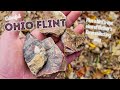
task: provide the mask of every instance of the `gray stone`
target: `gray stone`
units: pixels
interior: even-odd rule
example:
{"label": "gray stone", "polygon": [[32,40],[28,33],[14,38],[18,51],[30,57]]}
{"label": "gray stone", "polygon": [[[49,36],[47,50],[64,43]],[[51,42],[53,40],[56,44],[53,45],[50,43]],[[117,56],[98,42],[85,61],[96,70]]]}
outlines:
{"label": "gray stone", "polygon": [[47,53],[46,55],[46,49],[41,45],[40,41],[39,41],[30,34],[27,34],[24,46],[24,51],[23,49],[24,53],[25,60],[31,72],[35,75],[39,72],[40,68],[41,70],[42,68],[46,62],[47,60],[47,55],[46,57]]}

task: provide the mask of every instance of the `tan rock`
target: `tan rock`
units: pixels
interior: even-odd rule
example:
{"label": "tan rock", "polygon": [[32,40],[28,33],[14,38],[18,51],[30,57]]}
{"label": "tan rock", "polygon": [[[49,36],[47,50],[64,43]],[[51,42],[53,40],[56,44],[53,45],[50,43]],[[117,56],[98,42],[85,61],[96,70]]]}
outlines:
{"label": "tan rock", "polygon": [[[47,19],[56,19],[54,20],[59,19],[66,19],[66,17],[62,12],[58,11],[44,11],[41,13],[38,14],[42,17],[40,19],[44,20]],[[57,37],[58,37],[63,34],[66,27],[66,26],[61,27],[63,26],[55,28],[49,28],[45,29],[44,27],[44,29],[40,29],[40,32],[46,34],[51,34]]]}
{"label": "tan rock", "polygon": [[31,72],[35,75],[36,75],[43,66],[45,62],[45,60],[44,55],[40,54],[36,54],[35,57],[30,61],[32,62],[27,63],[28,67],[29,67]]}
{"label": "tan rock", "polygon": [[61,40],[62,40],[64,47],[64,51],[66,55],[68,55],[81,50],[83,49],[85,45],[84,44],[84,36],[76,33],[70,29],[68,27],[65,32],[62,36]]}

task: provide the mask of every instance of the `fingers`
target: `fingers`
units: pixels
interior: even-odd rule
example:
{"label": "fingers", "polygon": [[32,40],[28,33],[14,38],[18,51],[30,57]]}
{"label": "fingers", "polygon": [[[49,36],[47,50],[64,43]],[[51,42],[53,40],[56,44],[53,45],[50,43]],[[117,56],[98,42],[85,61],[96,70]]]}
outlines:
{"label": "fingers", "polygon": [[67,20],[66,25],[68,28],[77,20],[80,15],[80,11],[71,11],[67,16]]}
{"label": "fingers", "polygon": [[72,61],[76,59],[76,56],[77,58],[80,54],[80,52],[75,52],[77,53],[73,53],[73,54],[66,57],[66,60],[68,64],[72,62]]}
{"label": "fingers", "polygon": [[[12,16],[16,16],[15,15],[19,16],[20,13],[21,18],[19,18],[16,20],[12,20],[8,21],[11,23],[15,22],[13,23],[17,22],[22,21],[24,16],[24,12],[22,11],[13,11],[12,14]],[[9,36],[12,37],[17,38],[19,34],[19,31],[18,30],[14,31],[14,30],[9,31],[5,30],[5,34],[7,31],[7,35],[11,35]]]}
{"label": "fingers", "polygon": [[40,33],[39,29],[36,29],[32,31],[31,34],[37,38],[37,39],[41,41],[42,40],[46,38],[46,36],[41,33]]}
{"label": "fingers", "polygon": [[84,29],[84,25],[83,24],[79,24],[76,28],[75,26],[74,32],[81,34],[83,33]]}
{"label": "fingers", "polygon": [[62,13],[66,16],[71,12],[69,11],[62,11]]}
{"label": "fingers", "polygon": [[56,43],[61,39],[59,37],[51,36],[50,36],[54,41]]}
{"label": "fingers", "polygon": [[[46,38],[46,36],[45,36],[41,33],[40,32],[38,29],[35,29],[30,33],[39,40],[41,41],[42,40]],[[23,36],[19,38],[22,44],[22,48],[25,41],[25,38],[27,38],[23,35],[20,36]]]}
{"label": "fingers", "polygon": [[63,53],[64,51],[64,47],[62,43],[62,41],[57,42],[56,44],[60,49]]}

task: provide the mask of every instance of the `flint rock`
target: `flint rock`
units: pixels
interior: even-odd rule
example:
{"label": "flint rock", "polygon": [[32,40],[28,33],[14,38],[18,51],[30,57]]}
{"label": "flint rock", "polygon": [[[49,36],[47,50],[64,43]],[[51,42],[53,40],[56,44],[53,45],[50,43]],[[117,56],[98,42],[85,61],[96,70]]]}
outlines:
{"label": "flint rock", "polygon": [[31,72],[35,75],[39,72],[40,68],[41,70],[42,68],[46,62],[47,60],[46,52],[45,48],[41,45],[40,41],[39,41],[30,34],[27,34],[25,43],[24,48],[23,52],[24,50],[24,54],[25,60]]}
{"label": "flint rock", "polygon": [[[49,19],[56,19],[54,20],[61,19],[66,19],[66,17],[62,12],[58,11],[44,11],[41,13],[39,13],[41,17],[40,19],[42,20]],[[63,34],[65,29],[66,29],[66,26],[60,26],[62,27],[53,28],[49,28],[45,29],[44,27],[44,29],[40,29],[40,32],[46,34],[50,34],[56,37],[58,37]]]}
{"label": "flint rock", "polygon": [[83,49],[84,49],[85,46],[84,41],[84,39],[85,41],[84,36],[74,32],[72,29],[68,28],[67,28],[63,35],[62,34],[61,40],[64,46],[64,51],[65,55],[69,55],[79,51]]}
{"label": "flint rock", "polygon": [[64,55],[62,52],[54,42],[52,38],[50,37],[45,39],[41,41],[37,40],[35,37],[30,34],[27,34],[26,40],[24,46],[24,50],[23,48],[25,60],[27,64],[30,69],[31,72],[35,75],[37,76],[35,77],[41,77],[52,76],[50,75],[61,71],[65,71],[66,69],[66,63]]}
{"label": "flint rock", "polygon": [[47,76],[61,71],[65,71],[66,69],[66,64],[67,66],[64,55],[62,52],[54,42],[52,38],[50,36],[49,38],[45,39],[42,41],[41,42],[44,47],[47,51],[46,50],[47,54],[47,62],[43,69],[38,73],[38,77],[42,76],[45,77]]}

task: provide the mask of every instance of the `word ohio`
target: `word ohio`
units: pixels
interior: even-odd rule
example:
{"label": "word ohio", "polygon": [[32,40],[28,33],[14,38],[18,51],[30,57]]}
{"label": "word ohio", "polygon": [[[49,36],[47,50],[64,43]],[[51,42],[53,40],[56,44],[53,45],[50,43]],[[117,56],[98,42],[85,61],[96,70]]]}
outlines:
{"label": "word ohio", "polygon": [[54,20],[56,19],[52,20],[54,19],[50,20],[51,19],[47,20],[39,20],[35,22],[35,24],[32,22],[31,21],[27,22],[23,21],[15,23],[9,23],[9,22],[4,25],[5,30],[9,31],[14,30],[29,30],[30,28],[30,30],[34,29],[35,25],[37,27],[35,28],[47,29],[48,28],[52,28],[65,27],[66,25],[65,26],[66,22],[66,19],[58,19]]}

